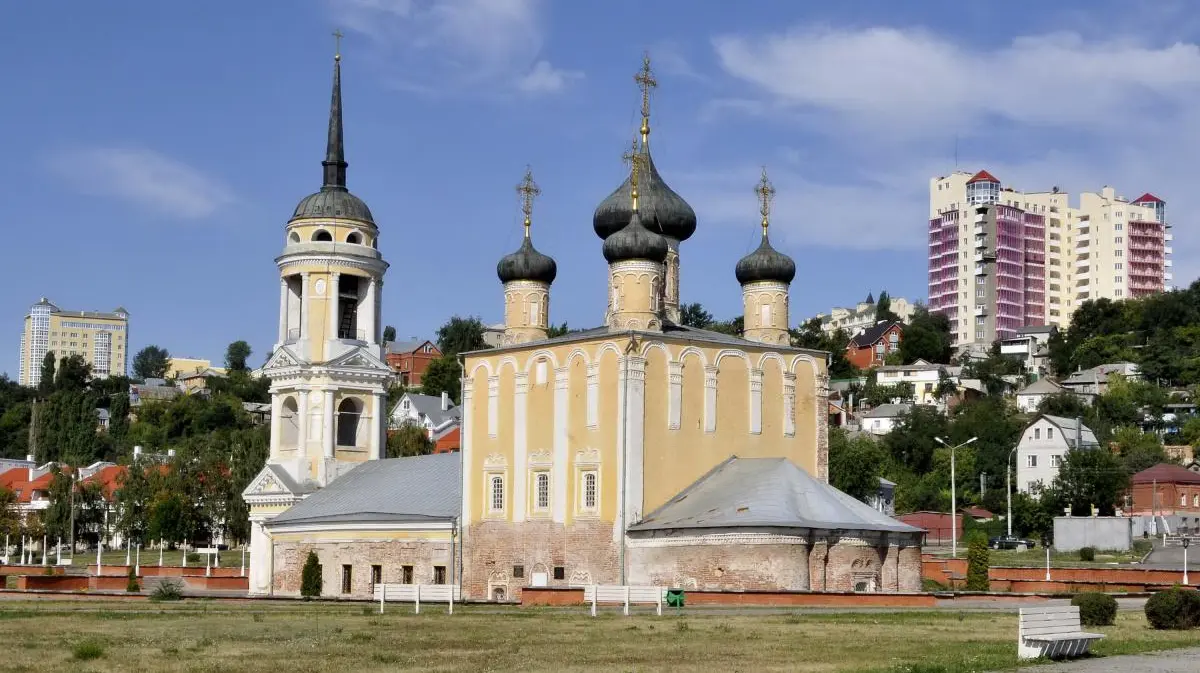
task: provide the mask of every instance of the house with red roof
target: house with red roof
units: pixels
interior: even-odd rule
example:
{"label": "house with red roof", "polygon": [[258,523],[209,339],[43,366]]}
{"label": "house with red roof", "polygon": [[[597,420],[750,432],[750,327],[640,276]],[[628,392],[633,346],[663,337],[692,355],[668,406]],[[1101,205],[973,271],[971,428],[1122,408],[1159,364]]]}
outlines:
{"label": "house with red roof", "polygon": [[1200,513],[1200,474],[1177,464],[1161,463],[1136,474],[1131,478],[1131,498],[1133,514],[1156,514],[1163,515]]}

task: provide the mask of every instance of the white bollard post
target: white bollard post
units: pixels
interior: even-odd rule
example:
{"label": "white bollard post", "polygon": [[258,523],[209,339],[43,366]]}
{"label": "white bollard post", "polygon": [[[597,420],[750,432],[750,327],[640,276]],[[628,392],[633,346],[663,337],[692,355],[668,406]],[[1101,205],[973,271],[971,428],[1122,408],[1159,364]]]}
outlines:
{"label": "white bollard post", "polygon": [[386,594],[386,584],[380,584],[380,604],[379,613],[382,614],[384,613],[384,606]]}
{"label": "white bollard post", "polygon": [[242,547],[241,562],[241,576],[244,577],[246,576],[246,563],[245,565],[246,550],[245,543]]}
{"label": "white bollard post", "polygon": [[420,610],[420,591],[421,585],[416,583],[415,588],[415,614],[419,614]]}
{"label": "white bollard post", "polygon": [[220,564],[219,547],[214,544],[213,546],[214,550],[214,566],[220,569]]}
{"label": "white bollard post", "polygon": [[131,541],[127,535],[125,542],[126,542],[126,553],[125,566],[127,567],[131,565]]}
{"label": "white bollard post", "polygon": [[597,615],[597,605],[598,585],[593,585],[591,608],[591,616],[594,617]]}
{"label": "white bollard post", "polygon": [[61,552],[61,537],[58,537],[56,544],[56,561],[55,565],[62,565]]}
{"label": "white bollard post", "polygon": [[624,588],[624,609],[623,611],[625,616],[629,616],[630,612],[630,588],[627,584]]}
{"label": "white bollard post", "polygon": [[448,614],[453,615],[454,599],[454,587],[450,585],[449,590],[449,597]]}
{"label": "white bollard post", "polygon": [[102,560],[101,556],[102,552],[102,544],[98,543],[97,547],[96,560],[96,564],[97,568],[96,575],[98,578],[101,574]]}
{"label": "white bollard post", "polygon": [[136,576],[140,576],[140,555],[141,543],[138,543],[136,550],[135,564],[135,568],[134,572]]}
{"label": "white bollard post", "polygon": [[211,558],[212,560],[211,554],[205,554],[206,564],[206,569],[205,576],[210,578],[211,574]]}
{"label": "white bollard post", "polygon": [[1047,544],[1045,549],[1046,557],[1046,567],[1045,580],[1050,582],[1051,578],[1050,548]]}
{"label": "white bollard post", "polygon": [[43,543],[41,551],[42,553],[42,565],[47,567],[48,563],[48,538],[44,534],[43,539]]}
{"label": "white bollard post", "polygon": [[182,559],[181,566],[185,568],[187,567],[187,551],[186,549],[187,545],[186,539],[181,547]]}

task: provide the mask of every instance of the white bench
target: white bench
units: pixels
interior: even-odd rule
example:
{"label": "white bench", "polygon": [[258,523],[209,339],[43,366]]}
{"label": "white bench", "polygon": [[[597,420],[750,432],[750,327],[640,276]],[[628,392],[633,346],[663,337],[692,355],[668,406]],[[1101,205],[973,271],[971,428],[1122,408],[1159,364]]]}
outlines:
{"label": "white bench", "polygon": [[445,602],[448,606],[448,613],[453,615],[453,606],[455,601],[461,601],[460,589],[457,585],[441,584],[430,585],[410,584],[389,584],[379,583],[374,585],[374,597],[379,600],[381,614],[383,613],[386,600],[414,603],[414,612],[419,615],[421,601],[440,603]]}
{"label": "white bench", "polygon": [[1023,608],[1019,609],[1018,658],[1022,660],[1043,657],[1072,657],[1087,654],[1093,641],[1103,638],[1103,634],[1087,633],[1081,631],[1080,610],[1078,606],[1063,606],[1057,607]]}
{"label": "white bench", "polygon": [[664,596],[666,591],[666,587],[652,586],[596,585],[584,585],[584,600],[591,603],[591,615],[596,617],[597,603],[619,603],[623,605],[623,614],[629,616],[631,603],[650,604],[656,605],[656,613],[661,616]]}

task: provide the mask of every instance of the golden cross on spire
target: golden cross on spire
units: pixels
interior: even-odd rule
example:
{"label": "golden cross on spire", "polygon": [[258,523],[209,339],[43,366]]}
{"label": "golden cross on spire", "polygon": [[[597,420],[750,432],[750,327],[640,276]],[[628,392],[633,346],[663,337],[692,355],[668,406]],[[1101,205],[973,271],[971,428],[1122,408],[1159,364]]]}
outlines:
{"label": "golden cross on spire", "polygon": [[638,209],[638,187],[639,175],[642,165],[645,160],[644,154],[639,150],[638,139],[635,137],[631,145],[631,149],[622,155],[625,162],[631,164],[631,172],[630,176],[632,208],[635,213]]}
{"label": "golden cross on spire", "polygon": [[344,36],[340,29],[336,29],[332,34],[335,38],[335,60],[340,61],[340,44],[341,40]]}
{"label": "golden cross on spire", "polygon": [[527,165],[527,168],[522,182],[516,186],[516,191],[520,195],[522,204],[522,211],[524,214],[524,225],[526,238],[530,236],[531,216],[533,208],[533,200],[542,193],[540,189],[533,179],[531,167]]}
{"label": "golden cross on spire", "polygon": [[765,237],[768,226],[771,202],[776,192],[767,175],[766,167],[763,165],[760,182],[755,186],[755,191],[759,198],[760,204],[760,212],[762,216],[762,224],[763,234]]}
{"label": "golden cross on spire", "polygon": [[643,59],[642,68],[634,77],[635,82],[637,83],[642,93],[642,126],[640,130],[644,144],[646,142],[649,132],[649,123],[650,109],[649,104],[650,94],[650,90],[657,87],[657,82],[651,70],[649,53],[645,52]]}

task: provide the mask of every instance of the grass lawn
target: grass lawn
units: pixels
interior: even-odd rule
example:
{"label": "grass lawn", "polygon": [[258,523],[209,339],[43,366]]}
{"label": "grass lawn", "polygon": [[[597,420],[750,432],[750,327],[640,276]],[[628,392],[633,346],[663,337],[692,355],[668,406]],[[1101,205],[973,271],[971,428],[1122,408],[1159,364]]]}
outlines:
{"label": "grass lawn", "polygon": [[[824,614],[692,614],[625,618],[611,611],[591,619],[585,608],[495,611],[482,606],[464,608],[451,617],[434,607],[418,617],[399,604],[381,616],[365,605],[200,601],[166,604],[132,602],[7,600],[0,602],[0,641],[7,644],[0,671],[270,672],[451,671],[893,671],[921,663],[920,673],[951,673],[1015,668],[1016,614],[936,612]],[[1116,626],[1098,629],[1110,635],[1094,648],[1104,656],[1197,644],[1196,633],[1151,631],[1140,612],[1121,612]]]}

